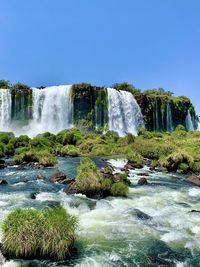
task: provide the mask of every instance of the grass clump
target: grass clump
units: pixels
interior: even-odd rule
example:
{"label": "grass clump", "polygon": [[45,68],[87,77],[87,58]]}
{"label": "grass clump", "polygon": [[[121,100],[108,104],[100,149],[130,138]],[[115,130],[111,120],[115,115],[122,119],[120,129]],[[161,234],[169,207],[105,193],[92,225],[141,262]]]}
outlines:
{"label": "grass clump", "polygon": [[128,192],[128,185],[122,182],[118,182],[120,183],[114,183],[111,188],[111,192],[113,196],[127,196]]}
{"label": "grass clump", "polygon": [[15,154],[14,157],[14,162],[15,160],[16,164],[29,163],[37,163],[45,167],[55,166],[57,163],[57,159],[47,150],[34,150],[34,149],[26,151],[26,148],[25,151],[21,150],[19,154]]}
{"label": "grass clump", "polygon": [[[109,166],[105,167],[104,171],[101,172],[96,166],[94,162],[88,157],[81,158],[80,164],[77,170],[77,175],[74,181],[67,191],[67,193],[80,193],[84,194],[88,197],[93,197],[97,198],[111,196],[111,195],[116,196],[126,196],[128,192],[128,187],[125,183],[126,181],[127,175],[122,175],[122,174],[118,177],[112,174],[112,170]],[[119,186],[113,187],[114,184],[119,184]]]}
{"label": "grass clump", "polygon": [[25,209],[17,209],[11,212],[3,222],[3,231],[2,250],[5,255],[10,258],[22,258],[26,259],[37,258],[45,258],[57,260],[62,260],[69,256],[72,250],[75,238],[75,231],[77,224],[76,218],[70,215],[61,207],[41,210]]}
{"label": "grass clump", "polygon": [[143,163],[142,158],[138,153],[134,152],[129,152],[127,155],[127,159],[130,164],[137,168],[138,168],[142,167]]}

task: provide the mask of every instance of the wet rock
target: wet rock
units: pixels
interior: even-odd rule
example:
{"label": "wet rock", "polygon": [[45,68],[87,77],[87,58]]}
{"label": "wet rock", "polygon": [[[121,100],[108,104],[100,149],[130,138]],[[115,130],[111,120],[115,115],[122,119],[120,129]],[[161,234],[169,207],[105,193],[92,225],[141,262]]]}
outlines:
{"label": "wet rock", "polygon": [[147,259],[149,264],[155,264],[161,267],[167,267],[165,266],[170,267],[174,267],[177,265],[173,262],[169,261],[159,258],[161,257],[155,256],[148,256],[148,258]]}
{"label": "wet rock", "polygon": [[7,185],[9,183],[4,179],[0,179],[0,185]]}
{"label": "wet rock", "polygon": [[198,186],[200,186],[200,177],[196,176],[197,175],[193,175],[186,178],[187,181],[192,183]]}
{"label": "wet rock", "polygon": [[32,199],[36,199],[36,197],[38,193],[34,192],[30,194],[30,198]]}
{"label": "wet rock", "polygon": [[50,178],[50,181],[54,183],[57,182],[61,183],[65,183],[66,179],[68,180],[66,175],[62,172],[59,172],[52,174]]}
{"label": "wet rock", "polygon": [[140,178],[138,181],[138,185],[147,185],[148,183],[147,179],[144,177]]}
{"label": "wet rock", "polygon": [[45,178],[45,177],[41,175],[37,175],[36,178],[36,180],[44,180]]}
{"label": "wet rock", "polygon": [[136,175],[141,176],[149,176],[149,173],[139,173]]}
{"label": "wet rock", "polygon": [[151,160],[146,158],[143,159],[144,165],[145,165],[149,167],[150,165],[151,167]]}
{"label": "wet rock", "polygon": [[0,169],[4,169],[6,166],[4,164],[0,164]]}
{"label": "wet rock", "polygon": [[138,209],[133,209],[134,214],[136,215],[138,219],[145,220],[150,220],[153,218],[151,216],[145,213]]}
{"label": "wet rock", "polygon": [[159,166],[155,168],[156,171],[166,173],[167,171],[168,170],[164,167]]}
{"label": "wet rock", "polygon": [[200,213],[200,211],[198,210],[192,210],[189,212],[194,213]]}
{"label": "wet rock", "polygon": [[3,164],[4,165],[5,164],[5,160],[1,159],[0,160],[0,165]]}

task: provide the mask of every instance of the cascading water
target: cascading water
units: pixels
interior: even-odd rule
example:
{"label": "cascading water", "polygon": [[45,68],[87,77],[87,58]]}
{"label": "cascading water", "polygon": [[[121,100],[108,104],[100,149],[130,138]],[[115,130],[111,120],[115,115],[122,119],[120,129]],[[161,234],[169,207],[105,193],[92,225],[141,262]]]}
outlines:
{"label": "cascading water", "polygon": [[11,95],[9,89],[1,89],[0,92],[0,131],[9,131],[10,124],[11,118]]}
{"label": "cascading water", "polygon": [[168,132],[172,132],[174,130],[173,125],[172,114],[170,104],[171,103],[167,102],[166,109],[166,128]]}
{"label": "cascading water", "polygon": [[62,86],[58,86],[46,87],[45,89],[41,89],[33,88],[33,119],[31,125],[31,129],[36,132],[39,133],[47,131],[54,133],[56,133],[62,130],[67,128],[71,128],[73,119],[72,105],[71,100],[71,86],[60,85]]}
{"label": "cascading water", "polygon": [[143,126],[144,125],[143,118],[140,108],[135,99],[131,93],[126,91],[119,91],[115,89],[111,88],[107,88],[108,98],[108,114],[109,126],[109,130],[112,130],[116,132],[121,136],[125,136],[127,133],[131,133],[135,135],[137,134],[137,132],[138,128]]}
{"label": "cascading water", "polygon": [[73,105],[71,99],[71,85],[62,85],[58,86],[47,87],[43,89],[32,88],[32,118],[29,119],[26,125],[22,125],[22,121],[17,119],[15,115],[12,119],[12,99],[10,90],[6,89],[0,89],[0,131],[7,131],[12,132],[16,135],[26,134],[30,136],[34,136],[40,133],[48,131],[52,133],[56,133],[64,129],[71,128],[73,121]]}
{"label": "cascading water", "polygon": [[185,121],[186,127],[188,131],[194,131],[194,126],[191,115],[190,111],[188,110],[187,116]]}

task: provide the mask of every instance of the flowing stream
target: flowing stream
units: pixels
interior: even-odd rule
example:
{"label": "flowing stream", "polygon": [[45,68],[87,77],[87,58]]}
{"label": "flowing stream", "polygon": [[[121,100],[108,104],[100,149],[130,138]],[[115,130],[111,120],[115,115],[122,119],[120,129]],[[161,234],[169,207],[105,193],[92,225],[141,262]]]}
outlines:
{"label": "flowing stream", "polygon": [[[19,207],[25,207],[40,208],[60,204],[69,212],[77,216],[79,221],[79,227],[77,231],[77,242],[78,252],[70,260],[61,262],[36,261],[23,261],[17,260],[7,261],[0,256],[0,266],[7,267],[14,267],[49,266],[104,267],[110,266],[122,267],[126,266],[135,267],[147,267],[170,266],[185,267],[187,266],[198,267],[200,259],[200,213],[196,212],[191,212],[191,210],[200,210],[200,188],[194,186],[184,181],[184,177],[152,171],[146,167],[139,170],[131,170],[130,175],[131,185],[129,194],[127,198],[118,198],[111,197],[100,200],[88,199],[82,194],[67,196],[63,191],[63,185],[49,183],[48,177],[58,169],[65,172],[69,176],[74,177],[79,162],[79,158],[60,158],[57,167],[37,170],[35,169],[20,169],[16,167],[10,167],[1,171],[1,178],[6,179],[10,184],[6,186],[0,186],[0,221],[2,221],[10,210]],[[114,166],[116,172],[120,172],[127,160],[122,159],[118,160],[110,159],[109,162]],[[141,173],[148,175],[147,179],[151,184],[144,186],[137,186],[137,181],[142,175]],[[38,182],[35,178],[37,174],[45,175],[46,179]],[[32,200],[29,195],[33,192],[38,192],[36,199]],[[100,159],[96,158],[94,160],[99,167],[104,163]]]}

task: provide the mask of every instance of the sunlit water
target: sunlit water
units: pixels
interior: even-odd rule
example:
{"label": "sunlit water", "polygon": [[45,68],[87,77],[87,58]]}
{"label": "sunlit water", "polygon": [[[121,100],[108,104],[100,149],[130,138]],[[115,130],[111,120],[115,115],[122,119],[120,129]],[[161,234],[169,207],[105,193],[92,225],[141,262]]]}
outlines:
{"label": "sunlit water", "polygon": [[[20,170],[12,167],[1,171],[1,178],[5,178],[9,182],[9,186],[0,186],[0,220],[2,221],[10,210],[17,207],[28,207],[39,208],[60,204],[71,214],[77,215],[79,222],[79,227],[77,231],[77,244],[78,252],[72,259],[65,262],[31,261],[7,261],[0,255],[1,266],[7,267],[22,266],[79,266],[84,267],[115,266],[119,267],[126,266],[138,266],[142,267],[151,266],[200,266],[200,213],[190,213],[191,210],[200,210],[200,188],[194,186],[184,181],[184,177],[160,173],[152,172],[146,167],[140,170],[132,170],[130,174],[131,186],[128,198],[116,198],[112,197],[101,200],[95,200],[89,199],[82,195],[67,196],[63,191],[64,186],[50,183],[48,179],[50,175],[58,169],[65,172],[69,176],[73,177],[76,172],[76,168],[79,162],[79,158],[71,159],[72,158],[64,159],[61,158],[57,167],[53,168],[38,170],[28,169]],[[145,172],[150,175],[147,178],[151,185],[145,186],[137,186],[137,182],[140,177],[140,174]],[[115,166],[115,171],[119,172],[126,162],[125,160],[110,160],[110,163]],[[148,259],[152,256],[156,256],[169,262],[169,264],[161,265],[158,263],[153,263]],[[45,175],[46,179],[43,181],[36,181],[35,177],[38,174]],[[137,215],[139,210],[150,216],[149,219]],[[30,198],[30,192],[37,192],[36,201]],[[94,159],[99,166],[104,165],[100,159]],[[170,264],[170,261],[175,263],[175,265]]]}

